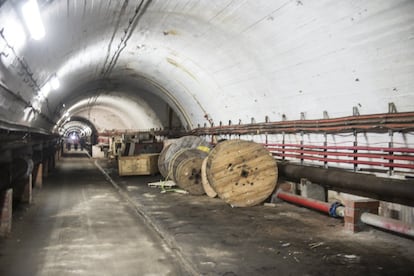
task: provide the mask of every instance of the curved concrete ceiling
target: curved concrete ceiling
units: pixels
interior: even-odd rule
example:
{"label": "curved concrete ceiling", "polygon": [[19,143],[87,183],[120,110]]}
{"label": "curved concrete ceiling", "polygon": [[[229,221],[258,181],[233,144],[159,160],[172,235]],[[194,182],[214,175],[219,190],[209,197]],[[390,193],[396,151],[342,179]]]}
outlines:
{"label": "curved concrete ceiling", "polygon": [[[0,39],[1,62],[0,77],[4,92],[0,97],[1,105],[0,114],[4,120],[50,129],[68,112],[91,119],[99,130],[129,128],[142,129],[166,126],[167,106],[173,109],[184,127],[193,128],[206,122],[250,122],[251,118],[262,122],[267,115],[272,120],[299,119],[302,112],[307,118],[321,118],[325,110],[331,117],[351,115],[355,105],[363,114],[387,112],[388,102],[394,102],[399,111],[412,111],[414,102],[414,1],[351,1],[183,1],[83,1],[43,0],[39,4],[47,36],[36,42],[26,34],[19,40],[16,36],[18,27],[27,33],[21,17],[20,6],[23,1],[6,1],[0,8],[0,28],[5,38],[14,49],[16,54]],[[36,98],[39,88],[55,74],[60,78],[61,87],[49,93],[47,101]],[[36,106],[44,114],[30,117],[28,105]],[[25,69],[16,57],[24,58]],[[26,71],[34,72],[32,81]]]}

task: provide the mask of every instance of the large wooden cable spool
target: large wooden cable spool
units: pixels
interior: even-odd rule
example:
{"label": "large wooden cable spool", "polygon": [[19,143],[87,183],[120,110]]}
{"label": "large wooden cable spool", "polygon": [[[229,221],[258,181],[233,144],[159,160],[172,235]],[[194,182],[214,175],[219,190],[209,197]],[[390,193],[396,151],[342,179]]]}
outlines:
{"label": "large wooden cable spool", "polygon": [[165,146],[162,150],[159,156],[158,161],[158,165],[159,171],[163,177],[167,177],[168,174],[168,170],[166,169],[165,160],[165,156],[168,151],[171,144],[166,146]]}
{"label": "large wooden cable spool", "polygon": [[231,140],[219,143],[211,152],[207,159],[206,172],[208,181],[219,197],[229,204],[235,207],[244,207],[257,205],[265,200],[274,191],[277,181],[278,172],[276,162],[269,152],[260,144],[253,142],[241,140]]}
{"label": "large wooden cable spool", "polygon": [[208,196],[213,198],[217,196],[217,194],[210,184],[207,177],[207,173],[206,170],[208,157],[206,157],[203,161],[201,168],[201,177],[202,183],[204,190],[207,195]]}
{"label": "large wooden cable spool", "polygon": [[178,139],[173,143],[165,147],[160,154],[158,161],[159,171],[164,177],[168,177],[168,172],[169,164],[174,155],[180,150],[185,149],[192,149],[200,147],[208,151],[210,145],[203,139],[199,137],[195,136],[185,136]]}
{"label": "large wooden cable spool", "polygon": [[202,185],[201,174],[201,168],[203,160],[206,158],[207,154],[206,152],[198,149],[180,149],[173,157],[169,163],[169,176],[174,180],[178,187],[182,188],[188,192],[193,195],[200,195],[204,194],[204,190]]}

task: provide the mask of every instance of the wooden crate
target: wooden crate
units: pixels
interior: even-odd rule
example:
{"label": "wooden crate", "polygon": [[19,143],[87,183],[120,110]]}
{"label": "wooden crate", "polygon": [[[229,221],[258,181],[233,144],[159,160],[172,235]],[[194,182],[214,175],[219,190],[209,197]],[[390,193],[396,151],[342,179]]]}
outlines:
{"label": "wooden crate", "polygon": [[123,156],[118,158],[118,168],[120,176],[137,175],[152,175],[158,173],[158,159],[159,153],[155,154],[143,154],[135,156]]}

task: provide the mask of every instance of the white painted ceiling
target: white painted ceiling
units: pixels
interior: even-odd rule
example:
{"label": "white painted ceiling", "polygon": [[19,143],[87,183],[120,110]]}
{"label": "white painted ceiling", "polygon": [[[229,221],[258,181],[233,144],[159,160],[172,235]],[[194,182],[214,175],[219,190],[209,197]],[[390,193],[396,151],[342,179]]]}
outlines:
{"label": "white painted ceiling", "polygon": [[[47,34],[42,40],[36,41],[30,38],[21,17],[20,6],[24,1],[4,1],[0,8],[0,29],[15,51],[15,56],[1,39],[0,81],[9,91],[0,88],[0,115],[2,120],[53,130],[54,124],[64,122],[66,117],[77,116],[87,118],[98,130],[113,129],[146,129],[166,126],[168,121],[168,105],[173,109],[185,127],[192,128],[210,121],[218,125],[219,121],[248,122],[253,118],[259,123],[267,116],[273,121],[280,121],[284,113],[288,119],[299,119],[302,112],[307,119],[322,118],[323,111],[327,111],[330,117],[351,115],[354,105],[364,114],[387,112],[388,102],[394,102],[399,111],[414,111],[414,1],[393,0],[351,1],[323,0],[319,1],[237,0],[169,0],[137,1],[59,0],[39,1],[41,14]],[[60,78],[61,88],[50,93],[47,100],[40,103],[39,109],[50,121],[39,115],[29,122],[23,113],[29,103],[36,107],[37,89],[30,87],[31,82],[19,66],[16,56],[24,59],[39,87],[55,74]],[[14,39],[19,32],[23,34],[23,39]]]}

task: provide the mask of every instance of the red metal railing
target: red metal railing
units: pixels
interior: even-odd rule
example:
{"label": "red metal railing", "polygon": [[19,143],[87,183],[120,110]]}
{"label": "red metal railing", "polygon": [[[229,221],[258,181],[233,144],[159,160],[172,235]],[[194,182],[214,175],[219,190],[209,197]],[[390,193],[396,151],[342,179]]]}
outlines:
{"label": "red metal railing", "polygon": [[344,164],[363,165],[384,168],[395,168],[414,169],[414,148],[390,147],[349,146],[335,146],[292,144],[284,144],[278,143],[274,144],[264,144],[276,159],[292,158],[300,160],[304,160],[319,161],[325,164],[330,163]]}

